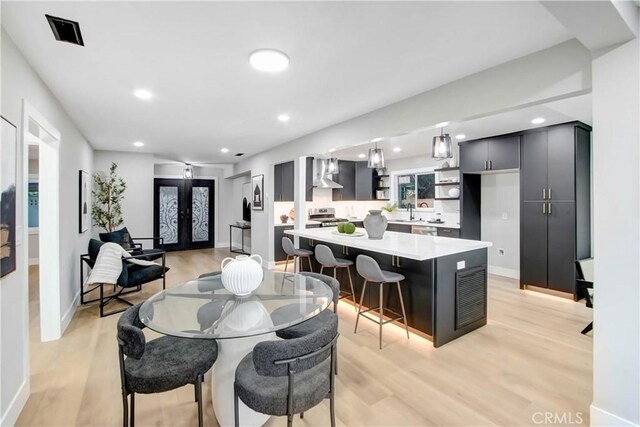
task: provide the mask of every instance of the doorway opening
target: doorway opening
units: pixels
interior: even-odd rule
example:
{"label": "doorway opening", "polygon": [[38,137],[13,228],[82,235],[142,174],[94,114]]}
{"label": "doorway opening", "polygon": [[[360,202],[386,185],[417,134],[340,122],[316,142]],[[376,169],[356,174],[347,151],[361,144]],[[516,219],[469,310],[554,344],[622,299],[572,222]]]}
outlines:
{"label": "doorway opening", "polygon": [[163,238],[164,249],[170,251],[210,248],[215,247],[215,232],[214,216],[215,208],[215,180],[203,179],[175,179],[155,178],[154,183],[154,235]]}
{"label": "doorway opening", "polygon": [[[59,164],[60,132],[47,121],[38,111],[25,101],[23,105],[23,118],[24,170],[29,172],[24,174],[24,188],[28,188],[28,196],[24,200],[24,223],[30,225],[24,229],[24,241],[26,241],[24,257],[35,264],[37,255],[37,268],[29,269],[29,275],[32,282],[38,277],[37,294],[30,295],[30,300],[35,297],[38,302],[28,307],[39,312],[30,314],[30,320],[39,316],[41,342],[59,339],[63,330],[60,301],[60,269],[59,206]],[[37,223],[37,227],[30,227]]]}

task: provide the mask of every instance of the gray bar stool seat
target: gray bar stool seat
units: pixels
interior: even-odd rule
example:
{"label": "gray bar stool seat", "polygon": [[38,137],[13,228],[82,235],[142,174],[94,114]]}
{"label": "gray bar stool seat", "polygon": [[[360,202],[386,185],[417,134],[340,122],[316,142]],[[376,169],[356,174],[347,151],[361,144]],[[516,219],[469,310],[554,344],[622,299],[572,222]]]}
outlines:
{"label": "gray bar stool seat", "polygon": [[[358,255],[356,262],[356,269],[359,275],[364,278],[364,282],[360,301],[357,310],[357,314],[354,333],[357,333],[358,321],[361,315],[379,325],[379,348],[382,349],[382,328],[384,324],[396,321],[403,320],[407,336],[409,339],[409,334],[402,292],[400,284],[406,277],[399,273],[382,270],[374,259],[365,255]],[[385,307],[383,299],[384,291],[383,285],[396,283],[402,314]],[[379,306],[364,310],[362,310],[362,306],[368,282],[379,283]],[[365,316],[365,313],[377,310],[379,313],[378,319]],[[384,312],[385,310],[397,316],[385,321],[383,319]]]}
{"label": "gray bar stool seat", "polygon": [[313,256],[313,252],[309,250],[296,248],[295,247],[292,241],[289,237],[284,236],[282,239],[282,246],[284,251],[287,255],[285,265],[285,273],[287,269],[290,258],[293,259],[294,265],[294,273],[296,269],[296,263],[295,262],[297,257],[299,260],[299,264],[298,271],[302,266],[302,259],[306,258],[311,272],[313,269],[311,259],[312,254]]}
{"label": "gray bar stool seat", "polygon": [[346,259],[336,258],[330,248],[325,245],[319,244],[315,246],[315,253],[316,261],[321,265],[320,274],[322,274],[325,268],[333,268],[333,276],[337,281],[337,269],[346,269],[349,281],[351,292],[346,291],[339,289],[341,293],[346,294],[342,298],[351,296],[355,306],[356,302],[357,304],[350,268],[353,264],[353,261]]}

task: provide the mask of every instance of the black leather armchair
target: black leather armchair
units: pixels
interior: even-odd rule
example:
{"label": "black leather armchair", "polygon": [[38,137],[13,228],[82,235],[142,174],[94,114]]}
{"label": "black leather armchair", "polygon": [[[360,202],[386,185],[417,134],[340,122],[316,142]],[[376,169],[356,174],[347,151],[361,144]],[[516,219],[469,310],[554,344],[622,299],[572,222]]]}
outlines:
{"label": "black leather armchair", "polygon": [[[164,241],[162,237],[140,237],[132,238],[126,226],[121,229],[113,232],[99,233],[100,241],[105,242],[111,242],[119,244],[128,250],[130,250],[133,256],[145,255],[139,259],[150,261],[154,261],[162,257],[165,253],[164,246]],[[143,249],[141,241],[153,241],[154,249]]]}
{"label": "black leather armchair", "polygon": [[[81,304],[85,304],[93,302],[99,301],[100,317],[103,317],[124,311],[126,308],[109,312],[104,311],[105,306],[115,300],[130,306],[134,304],[122,298],[125,295],[140,291],[142,286],[147,283],[160,279],[162,279],[163,290],[166,288],[166,272],[170,270],[166,265],[166,261],[164,252],[160,255],[162,259],[161,264],[145,266],[134,264],[129,262],[123,258],[122,263],[122,271],[116,283],[105,283],[97,284],[90,289],[84,289],[84,267],[85,263],[91,270],[95,264],[100,248],[104,243],[91,238],[89,244],[88,253],[80,256],[81,262]],[[84,296],[99,288],[99,297],[94,299],[86,300]],[[104,285],[114,285],[114,290],[111,294],[105,295],[104,290]],[[128,259],[142,259],[147,260],[147,255],[143,254],[139,254],[130,256]]]}

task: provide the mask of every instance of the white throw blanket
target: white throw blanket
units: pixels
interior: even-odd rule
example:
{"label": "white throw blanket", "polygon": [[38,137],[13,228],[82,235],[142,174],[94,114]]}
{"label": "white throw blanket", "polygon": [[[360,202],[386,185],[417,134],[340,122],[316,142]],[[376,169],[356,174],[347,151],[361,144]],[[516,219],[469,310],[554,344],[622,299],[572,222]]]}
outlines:
{"label": "white throw blanket", "polygon": [[116,284],[118,278],[122,272],[122,259],[124,258],[129,262],[139,265],[148,266],[157,264],[149,261],[138,259],[131,259],[131,255],[118,244],[114,243],[106,243],[101,246],[94,266],[86,283],[88,285],[101,283],[104,284]]}

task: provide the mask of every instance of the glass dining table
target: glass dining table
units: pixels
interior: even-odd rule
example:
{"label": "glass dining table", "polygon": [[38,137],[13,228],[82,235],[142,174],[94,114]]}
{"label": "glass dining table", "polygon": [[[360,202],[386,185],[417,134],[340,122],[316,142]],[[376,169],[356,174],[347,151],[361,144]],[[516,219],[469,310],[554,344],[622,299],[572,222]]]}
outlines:
{"label": "glass dining table", "polygon": [[[167,289],[156,294],[142,304],[139,315],[142,322],[151,329],[162,334],[190,339],[216,339],[218,346],[218,358],[214,365],[211,383],[212,400],[216,417],[221,426],[234,426],[233,384],[238,363],[251,351],[258,342],[277,339],[275,332],[312,318],[328,307],[332,300],[332,291],[324,282],[304,275],[265,270],[261,285],[248,296],[237,297],[223,287],[220,274],[204,275],[197,279]],[[240,417],[243,426],[261,426],[268,420],[269,416],[252,411],[241,402]]]}

